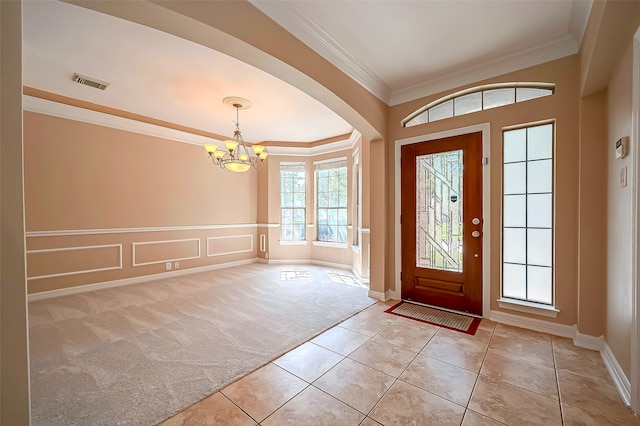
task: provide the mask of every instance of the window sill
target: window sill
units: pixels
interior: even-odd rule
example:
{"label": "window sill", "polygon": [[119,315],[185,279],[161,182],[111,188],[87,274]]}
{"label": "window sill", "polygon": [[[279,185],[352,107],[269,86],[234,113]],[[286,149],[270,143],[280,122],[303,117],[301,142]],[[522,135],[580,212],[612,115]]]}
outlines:
{"label": "window sill", "polygon": [[344,249],[348,248],[348,247],[347,243],[328,242],[322,241],[312,241],[312,245],[315,246],[325,247],[338,248]]}
{"label": "window sill", "polygon": [[304,240],[297,241],[291,240],[293,241],[283,240],[279,240],[279,244],[282,245],[300,246],[309,244],[308,243],[308,241]]}
{"label": "window sill", "polygon": [[553,306],[507,298],[501,298],[497,300],[499,307],[506,309],[553,318],[556,318],[560,311]]}

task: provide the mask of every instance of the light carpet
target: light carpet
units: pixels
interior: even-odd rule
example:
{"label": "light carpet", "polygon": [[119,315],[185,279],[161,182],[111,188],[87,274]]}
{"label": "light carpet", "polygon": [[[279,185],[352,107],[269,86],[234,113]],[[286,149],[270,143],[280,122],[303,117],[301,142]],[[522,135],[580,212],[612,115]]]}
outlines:
{"label": "light carpet", "polygon": [[345,272],[314,266],[285,267],[259,264],[243,266],[39,301],[29,303],[29,321],[32,415],[32,425],[152,425],[164,420],[343,320],[374,303],[364,288],[332,282],[338,276],[345,277]]}

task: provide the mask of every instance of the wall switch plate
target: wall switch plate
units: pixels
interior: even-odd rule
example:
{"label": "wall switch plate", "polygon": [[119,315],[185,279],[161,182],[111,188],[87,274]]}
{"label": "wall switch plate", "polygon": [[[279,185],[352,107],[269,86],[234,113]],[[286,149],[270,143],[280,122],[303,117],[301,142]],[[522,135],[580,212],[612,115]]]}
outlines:
{"label": "wall switch plate", "polygon": [[166,262],[166,265],[165,263],[166,270],[171,270],[172,268],[171,262]]}
{"label": "wall switch plate", "polygon": [[625,166],[620,169],[620,178],[619,185],[622,189],[623,188],[627,186],[627,167]]}

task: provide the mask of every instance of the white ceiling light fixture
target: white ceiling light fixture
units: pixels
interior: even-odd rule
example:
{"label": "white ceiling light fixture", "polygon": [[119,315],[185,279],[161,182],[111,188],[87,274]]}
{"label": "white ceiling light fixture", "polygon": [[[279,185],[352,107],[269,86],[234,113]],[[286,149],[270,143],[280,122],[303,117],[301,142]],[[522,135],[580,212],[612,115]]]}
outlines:
{"label": "white ceiling light fixture", "polygon": [[252,150],[249,150],[243,140],[239,126],[239,110],[243,109],[247,109],[251,107],[251,102],[243,98],[235,97],[227,97],[223,99],[223,103],[236,109],[236,130],[235,128],[233,139],[224,141],[226,149],[218,149],[217,145],[213,144],[208,144],[204,145],[214,165],[218,165],[222,168],[235,172],[244,172],[253,167],[257,169],[258,165],[262,164],[268,155],[264,146],[258,145],[251,145]]}

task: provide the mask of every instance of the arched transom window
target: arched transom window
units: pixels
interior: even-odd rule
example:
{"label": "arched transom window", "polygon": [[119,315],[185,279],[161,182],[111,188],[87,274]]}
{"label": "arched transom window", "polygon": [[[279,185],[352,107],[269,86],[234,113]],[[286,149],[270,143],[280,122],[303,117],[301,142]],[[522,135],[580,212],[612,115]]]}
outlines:
{"label": "arched transom window", "polygon": [[511,82],[478,86],[448,95],[428,104],[409,115],[401,122],[403,127],[410,127],[443,119],[530,100],[554,94],[555,90],[555,84],[534,82]]}

